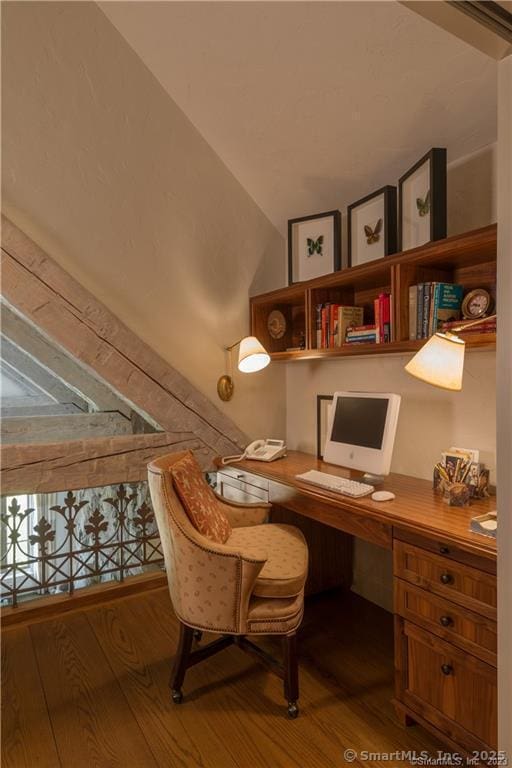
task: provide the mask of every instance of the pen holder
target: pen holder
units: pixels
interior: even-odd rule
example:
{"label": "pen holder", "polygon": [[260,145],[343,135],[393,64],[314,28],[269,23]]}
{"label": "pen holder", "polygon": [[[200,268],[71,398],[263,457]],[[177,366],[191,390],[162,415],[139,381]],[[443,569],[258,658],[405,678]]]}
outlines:
{"label": "pen holder", "polygon": [[464,483],[445,483],[445,489],[444,498],[450,506],[463,507],[469,505],[471,496],[469,487]]}

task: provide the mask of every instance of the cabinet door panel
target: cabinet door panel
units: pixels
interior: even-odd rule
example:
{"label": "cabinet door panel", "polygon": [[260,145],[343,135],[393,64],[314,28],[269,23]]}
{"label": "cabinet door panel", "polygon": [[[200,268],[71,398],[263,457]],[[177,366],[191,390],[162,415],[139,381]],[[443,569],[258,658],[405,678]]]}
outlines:
{"label": "cabinet door panel", "polygon": [[412,699],[423,703],[444,716],[448,724],[452,722],[494,749],[497,743],[497,672],[493,667],[457,649],[453,646],[426,632],[405,622],[405,634],[407,638],[407,671],[405,699],[410,695]]}

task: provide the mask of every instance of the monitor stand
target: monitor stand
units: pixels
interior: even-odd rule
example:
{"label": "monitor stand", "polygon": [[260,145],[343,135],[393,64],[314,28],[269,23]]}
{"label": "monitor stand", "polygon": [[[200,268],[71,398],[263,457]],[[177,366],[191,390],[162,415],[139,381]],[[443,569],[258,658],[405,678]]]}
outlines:
{"label": "monitor stand", "polygon": [[363,482],[374,486],[383,484],[385,479],[383,475],[382,476],[369,473],[364,473],[361,479]]}

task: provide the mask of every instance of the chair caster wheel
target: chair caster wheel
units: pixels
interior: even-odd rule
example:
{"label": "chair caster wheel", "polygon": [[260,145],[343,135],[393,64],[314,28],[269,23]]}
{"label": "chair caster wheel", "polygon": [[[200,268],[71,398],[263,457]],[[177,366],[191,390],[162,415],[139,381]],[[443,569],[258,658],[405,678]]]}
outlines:
{"label": "chair caster wheel", "polygon": [[198,643],[201,642],[203,634],[204,633],[200,630],[196,629],[197,630],[193,630],[193,636],[194,640]]}
{"label": "chair caster wheel", "polygon": [[172,689],[171,693],[172,699],[175,704],[179,704],[182,702],[183,698],[183,694],[181,690]]}
{"label": "chair caster wheel", "polygon": [[297,718],[299,713],[299,709],[296,702],[294,701],[288,703],[288,710],[287,708],[288,715],[291,719],[295,719]]}

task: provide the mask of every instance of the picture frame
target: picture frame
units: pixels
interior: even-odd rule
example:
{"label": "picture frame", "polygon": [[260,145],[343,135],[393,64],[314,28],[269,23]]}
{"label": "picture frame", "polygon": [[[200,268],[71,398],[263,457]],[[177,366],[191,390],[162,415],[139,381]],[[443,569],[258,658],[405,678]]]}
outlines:
{"label": "picture frame", "polygon": [[341,212],[336,210],[321,213],[288,220],[288,271],[289,285],[301,282],[341,270]]}
{"label": "picture frame", "polygon": [[445,148],[432,148],[409,169],[399,180],[398,233],[398,251],[406,251],[429,242],[445,238],[447,234],[447,153]]}
{"label": "picture frame", "polygon": [[333,395],[317,395],[316,402],[316,415],[317,453],[317,459],[323,460],[323,449],[325,444],[327,433],[327,428],[330,412],[330,408],[332,407]]}
{"label": "picture frame", "polygon": [[397,252],[397,187],[387,185],[348,205],[347,210],[348,254],[348,267],[354,266],[388,256]]}

